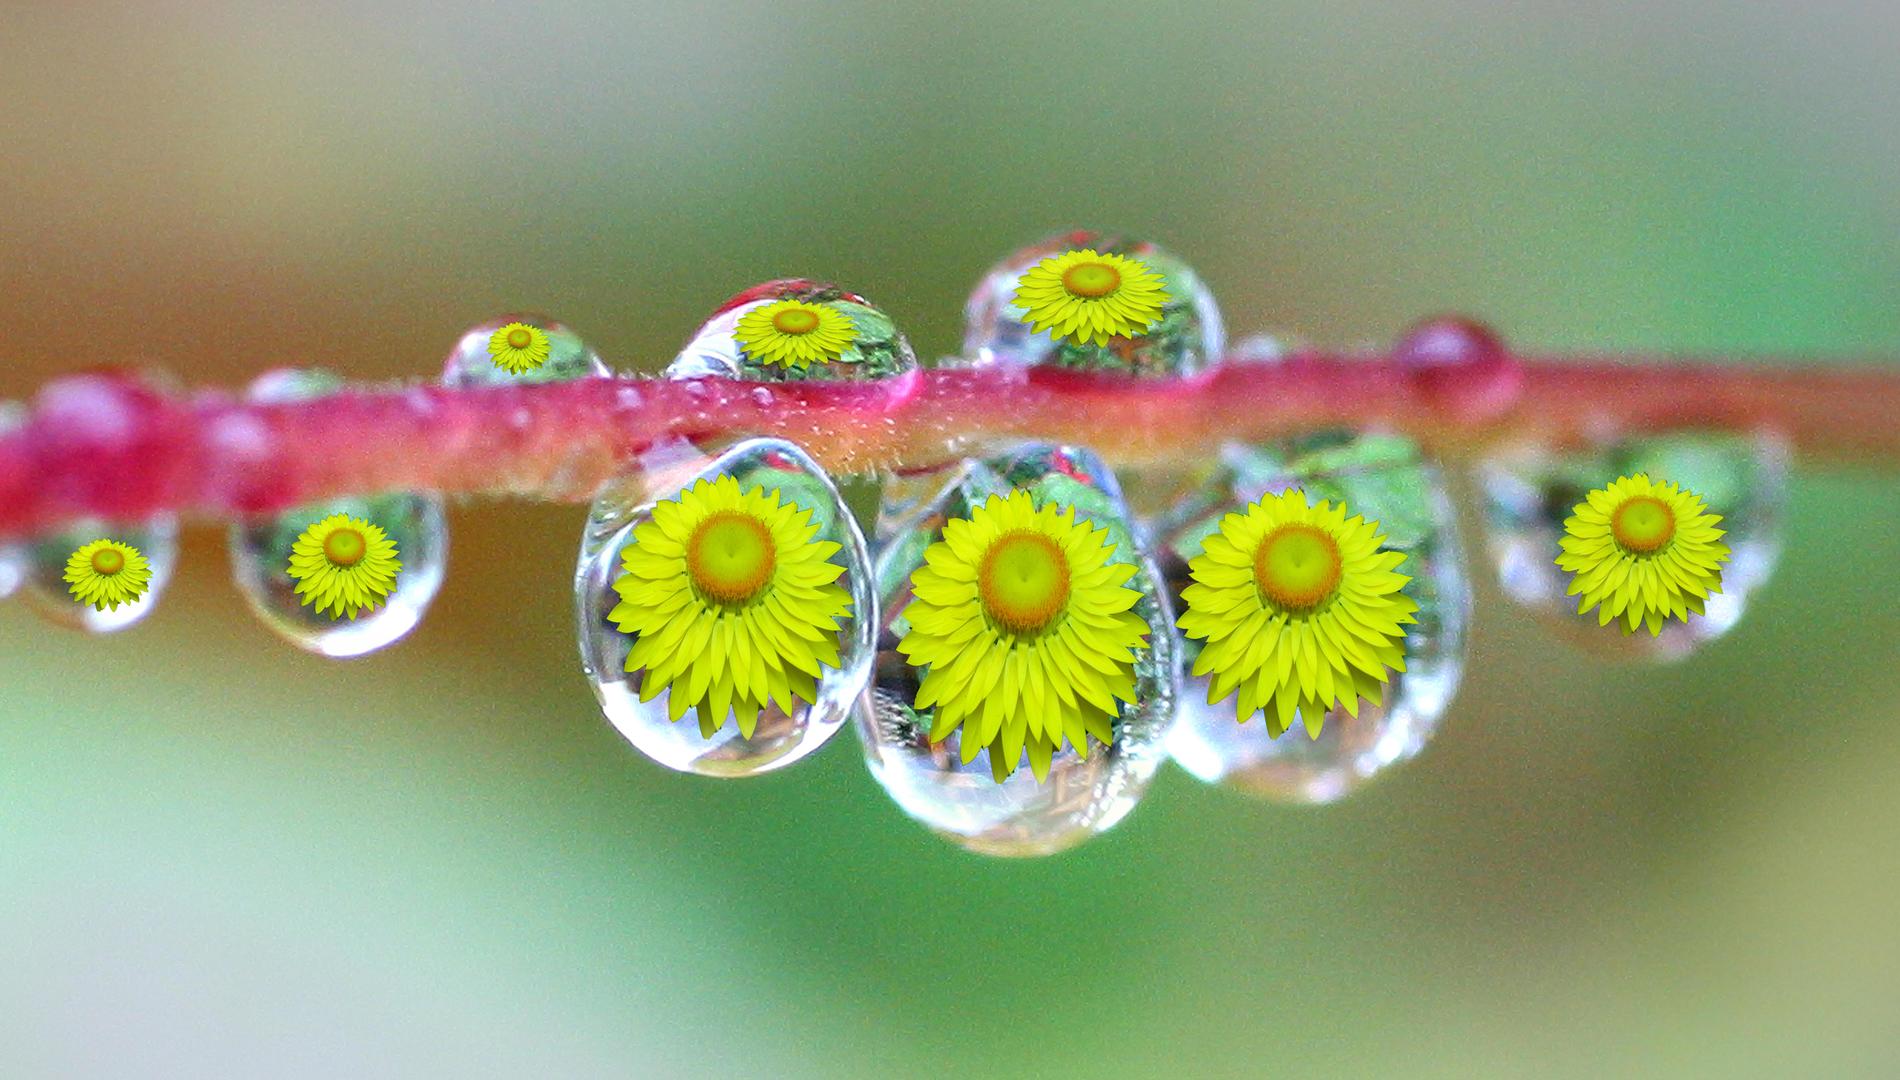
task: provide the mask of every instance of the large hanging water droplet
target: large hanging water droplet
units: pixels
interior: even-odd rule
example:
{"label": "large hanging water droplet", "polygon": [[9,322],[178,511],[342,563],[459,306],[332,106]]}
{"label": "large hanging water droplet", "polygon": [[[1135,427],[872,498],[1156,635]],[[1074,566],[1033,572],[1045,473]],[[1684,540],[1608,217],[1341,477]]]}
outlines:
{"label": "large hanging water droplet", "polygon": [[[890,317],[864,297],[830,283],[801,279],[781,279],[752,286],[729,299],[703,323],[663,373],[677,379],[714,376],[762,382],[829,380],[854,381],[911,376],[920,368],[911,346]],[[741,327],[748,315],[769,310],[777,312],[772,320],[758,319]],[[809,341],[811,351],[793,347]]]}
{"label": "large hanging water droplet", "polygon": [[[671,769],[719,777],[750,776],[786,766],[814,751],[841,728],[869,682],[877,614],[866,547],[858,526],[826,475],[803,451],[781,439],[753,439],[736,444],[712,461],[673,445],[662,450],[670,459],[649,462],[622,482],[608,486],[594,504],[583,535],[575,578],[581,662],[608,719],[638,750]],[[836,630],[837,664],[821,664],[811,703],[799,699],[789,711],[767,702],[748,737],[735,716],[718,709],[723,723],[709,735],[703,734],[699,708],[687,708],[677,722],[670,718],[671,695],[681,692],[679,680],[646,701],[640,700],[648,670],[625,670],[637,639],[611,616],[624,597],[613,586],[626,572],[625,553],[662,503],[668,516],[683,512],[682,491],[729,476],[743,493],[757,489],[808,513],[817,532],[806,543],[839,545],[827,560],[845,569],[836,582],[848,591],[851,606]],[[708,606],[702,589],[751,588],[748,599],[724,594],[725,612],[693,655],[730,655],[730,663],[706,670],[729,672],[747,663],[743,649],[763,646],[784,657],[795,650],[777,639],[790,632],[784,623],[745,622],[753,636],[743,646],[720,645],[742,620],[756,619],[760,611],[787,610],[780,600],[804,589],[778,572],[791,564],[787,535],[769,530],[770,542],[752,545],[748,564],[745,522],[728,516],[727,524],[739,527],[737,563],[718,563],[714,535],[694,525],[693,540],[670,545],[661,537],[650,550],[678,555],[676,572],[695,605]],[[759,670],[756,656],[747,671]]]}
{"label": "large hanging water droplet", "polygon": [[[1731,629],[1740,620],[1752,592],[1768,579],[1779,556],[1790,454],[1785,441],[1769,433],[1684,432],[1564,450],[1522,444],[1495,452],[1478,469],[1489,533],[1487,546],[1504,592],[1568,640],[1600,655],[1668,661],[1680,659]],[[1626,635],[1617,626],[1599,626],[1596,614],[1578,615],[1578,597],[1566,595],[1572,576],[1555,566],[1565,520],[1590,491],[1639,471],[1699,495],[1720,521],[1731,556],[1722,573],[1721,591],[1708,597],[1704,614],[1665,622],[1659,637],[1642,630]]]}
{"label": "large hanging water droplet", "polygon": [[[1176,761],[1198,778],[1283,801],[1326,802],[1343,796],[1386,767],[1415,756],[1432,736],[1462,677],[1470,592],[1454,512],[1437,469],[1423,460],[1415,444],[1399,437],[1331,432],[1269,445],[1227,447],[1216,478],[1155,525],[1158,560],[1176,601],[1190,580],[1187,565],[1228,513],[1241,511],[1262,496],[1300,487],[1313,504],[1326,499],[1378,524],[1389,548],[1408,556],[1397,571],[1413,578],[1404,590],[1420,607],[1404,643],[1407,671],[1392,673],[1381,705],[1361,702],[1357,718],[1340,705],[1329,710],[1317,740],[1298,726],[1273,739],[1260,715],[1237,723],[1234,697],[1208,704],[1209,678],[1186,676],[1169,747]],[[1190,669],[1202,642],[1184,637],[1184,666]]]}
{"label": "large hanging water droplet", "polygon": [[[1222,317],[1212,295],[1192,268],[1172,254],[1149,241],[1089,230],[1071,230],[1020,250],[995,265],[978,284],[966,304],[964,354],[974,362],[1055,366],[1159,376],[1188,376],[1220,358],[1225,342]],[[1108,344],[1080,343],[1031,328],[1027,312],[1014,298],[1024,273],[1048,258],[1082,248],[1136,260],[1160,277],[1167,296],[1159,318],[1142,333],[1113,338]]]}
{"label": "large hanging water droplet", "polygon": [[[877,578],[883,613],[875,689],[859,719],[859,732],[872,773],[906,813],[942,835],[972,850],[999,855],[1039,855],[1066,849],[1120,822],[1142,796],[1163,756],[1179,672],[1170,609],[1153,568],[1137,547],[1114,477],[1092,452],[1066,447],[1026,445],[994,457],[966,462],[942,476],[937,496],[909,508],[890,507],[880,516]],[[973,508],[1020,488],[1038,503],[1074,508],[1077,518],[1107,529],[1118,560],[1140,567],[1127,586],[1141,593],[1134,609],[1149,627],[1146,647],[1137,651],[1135,703],[1122,705],[1109,746],[1090,741],[1087,759],[1066,743],[1055,753],[1047,779],[1039,782],[1026,764],[998,783],[986,749],[963,763],[959,730],[933,745],[930,712],[915,709],[922,676],[897,647],[911,627],[905,613],[912,600],[912,576],[951,518],[968,518]]]}
{"label": "large hanging water droplet", "polygon": [[[438,592],[445,576],[448,531],[441,498],[407,493],[330,499],[269,517],[232,524],[227,541],[235,580],[248,605],[268,627],[290,642],[313,653],[338,658],[360,656],[393,643],[412,631]],[[359,612],[354,618],[336,617],[304,603],[288,570],[292,546],[308,527],[338,512],[381,527],[396,546],[401,567],[394,588],[378,607]],[[279,402],[312,399],[336,392],[344,384],[337,375],[317,370],[279,369],[257,377],[247,395],[254,402]]]}
{"label": "large hanging water droplet", "polygon": [[[177,561],[177,517],[165,514],[133,525],[90,519],[77,521],[54,533],[37,537],[26,545],[26,592],[41,612],[60,625],[93,632],[111,632],[127,628],[150,614],[170,580]],[[64,577],[70,557],[83,545],[102,539],[111,539],[135,548],[148,562],[150,571],[148,586],[138,599],[102,610],[78,601]]]}
{"label": "large hanging water droplet", "polygon": [[553,382],[612,374],[606,364],[569,326],[542,314],[514,313],[496,317],[473,326],[461,336],[445,361],[441,382],[448,386],[498,385]]}

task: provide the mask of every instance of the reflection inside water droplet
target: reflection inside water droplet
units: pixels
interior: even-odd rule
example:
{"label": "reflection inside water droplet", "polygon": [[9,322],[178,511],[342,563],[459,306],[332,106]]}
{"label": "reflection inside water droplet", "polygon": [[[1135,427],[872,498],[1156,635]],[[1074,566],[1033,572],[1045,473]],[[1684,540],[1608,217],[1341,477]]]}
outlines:
{"label": "reflection inside water droplet", "polygon": [[[1769,434],[1686,432],[1561,451],[1521,443],[1495,452],[1478,469],[1488,530],[1488,549],[1504,592],[1565,638],[1601,656],[1677,661],[1735,627],[1751,594],[1769,578],[1780,553],[1790,454],[1785,440]],[[1707,598],[1704,614],[1666,622],[1659,637],[1644,631],[1626,635],[1616,626],[1599,626],[1596,612],[1579,616],[1577,597],[1566,595],[1572,577],[1554,565],[1566,519],[1590,491],[1637,471],[1696,493],[1721,520],[1732,557],[1723,569],[1721,591]]]}
{"label": "reflection inside water droplet", "polygon": [[[1392,674],[1381,705],[1362,702],[1356,718],[1342,706],[1330,709],[1317,740],[1298,726],[1274,739],[1258,714],[1239,724],[1234,697],[1208,703],[1209,678],[1186,675],[1169,748],[1176,761],[1196,777],[1281,801],[1326,802],[1349,793],[1384,768],[1417,755],[1434,732],[1462,677],[1470,595],[1454,512],[1437,469],[1423,460],[1415,444],[1402,438],[1331,432],[1279,444],[1227,447],[1214,478],[1154,525],[1158,560],[1177,604],[1190,578],[1186,566],[1228,513],[1240,511],[1264,495],[1301,487],[1312,504],[1326,499],[1378,524],[1389,548],[1408,556],[1398,571],[1412,578],[1404,590],[1421,608],[1405,639],[1406,672]],[[1191,671],[1202,642],[1184,637],[1183,667]]]}

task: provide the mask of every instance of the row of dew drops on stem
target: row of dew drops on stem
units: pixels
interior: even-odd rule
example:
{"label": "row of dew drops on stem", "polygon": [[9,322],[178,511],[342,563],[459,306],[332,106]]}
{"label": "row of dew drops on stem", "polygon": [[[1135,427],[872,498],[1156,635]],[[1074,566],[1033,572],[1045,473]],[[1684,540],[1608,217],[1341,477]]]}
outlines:
{"label": "row of dew drops on stem", "polygon": [[[607,718],[639,750],[670,769],[718,777],[754,776],[802,760],[851,723],[873,775],[907,814],[968,849],[1009,856],[1058,852],[1116,824],[1139,802],[1161,762],[1171,758],[1195,777],[1275,801],[1328,803],[1421,751],[1441,722],[1463,676],[1472,594],[1459,522],[1441,468],[1406,437],[1378,430],[1322,430],[1268,442],[1226,445],[1213,459],[1113,470],[1087,447],[1028,442],[968,446],[964,459],[926,472],[830,477],[796,443],[771,437],[659,444],[596,496],[582,532],[575,582],[580,662]],[[1504,446],[1475,468],[1487,556],[1504,593],[1564,635],[1600,652],[1675,660],[1731,628],[1776,561],[1787,470],[1786,445],[1766,433],[1691,432],[1605,439],[1582,449]],[[1266,497],[1295,490],[1376,523],[1384,549],[1404,555],[1405,594],[1416,610],[1380,701],[1332,706],[1312,738],[1300,727],[1274,738],[1257,712],[1237,724],[1235,701],[1192,673],[1203,643],[1176,629],[1195,558],[1229,518]],[[1272,364],[1287,345],[1260,335],[1229,346],[1215,298],[1190,266],[1148,241],[1078,229],[1020,250],[990,269],[968,299],[963,352],[938,366],[1049,365],[1161,378],[1190,375],[1227,358]],[[291,643],[326,657],[356,657],[394,643],[416,626],[444,581],[448,537],[442,497],[414,493],[334,499],[230,526],[228,545],[237,586],[260,620]],[[1016,513],[1039,514],[1015,599],[1033,621],[1038,588],[1070,588],[1035,579],[1037,542],[1102,562],[1074,580],[1119,597],[1106,621],[1141,637],[1107,675],[1070,665],[1111,697],[1057,704],[1062,671],[962,663],[953,640],[922,666],[913,629],[932,627],[957,579],[955,538]],[[1592,488],[1639,471],[1697,492],[1722,519],[1733,558],[1706,609],[1653,635],[1622,635],[1580,616],[1554,560],[1566,515]],[[920,364],[889,316],[862,296],[825,283],[787,278],[735,294],[698,329],[662,376],[773,382],[915,378]],[[176,566],[178,520],[168,515],[138,522],[73,521],[57,533],[0,548],[0,597],[21,590],[54,621],[91,632],[120,631],[150,613]],[[377,524],[400,551],[402,573],[384,602],[347,620],[316,612],[297,594],[287,561],[299,535],[337,513]],[[609,378],[614,372],[565,324],[539,315],[511,314],[469,328],[446,358],[445,386]],[[1150,275],[1154,305],[1129,333],[1059,334],[1021,298],[1026,277],[1078,250]],[[75,602],[60,575],[75,548],[108,535],[144,553],[150,583],[135,601],[103,610]],[[329,372],[285,369],[261,375],[246,392],[260,403],[319,398],[344,386]],[[1443,321],[1414,331],[1413,353],[1465,362],[1486,352],[1463,339],[1484,330]],[[985,714],[995,700],[1043,694],[1042,711],[1069,715],[1071,727],[1023,725]],[[932,721],[960,699],[969,715],[948,731]],[[0,431],[26,415],[16,405],[0,413]]]}

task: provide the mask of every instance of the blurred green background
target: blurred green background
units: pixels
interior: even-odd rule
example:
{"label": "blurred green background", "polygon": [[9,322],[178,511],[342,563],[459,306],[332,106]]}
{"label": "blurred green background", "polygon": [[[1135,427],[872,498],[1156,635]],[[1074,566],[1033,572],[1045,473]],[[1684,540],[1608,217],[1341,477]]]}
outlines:
{"label": "blurred green background", "polygon": [[[600,716],[576,666],[569,588],[581,510],[507,503],[456,510],[448,586],[413,639],[347,666],[300,654],[258,626],[231,587],[219,528],[192,528],[166,602],[135,631],[94,640],[46,627],[19,601],[0,607],[0,1066],[3,1076],[1891,1076],[1899,1072],[1900,704],[1900,489],[1892,472],[1798,472],[1785,561],[1741,628],[1679,667],[1615,666],[1568,649],[1489,589],[1480,595],[1467,687],[1429,752],[1339,806],[1267,806],[1167,770],[1124,826],[1065,857],[1014,863],[969,856],[906,821],[866,775],[849,734],[797,769],[744,784],[672,776],[640,759]],[[0,25],[0,398],[93,362],[146,362],[225,387],[279,362],[323,364],[366,379],[429,375],[464,326],[507,308],[541,308],[570,322],[623,369],[661,364],[714,304],[752,281],[791,273],[838,279],[888,307],[926,355],[955,349],[963,294],[992,259],[1060,225],[1101,223],[1155,236],[1200,267],[1237,330],[1277,329],[1340,345],[1385,341],[1413,317],[1448,308],[1485,316],[1528,347],[1900,356],[1900,10],[1872,3],[1329,3],[833,5],[9,5]]]}

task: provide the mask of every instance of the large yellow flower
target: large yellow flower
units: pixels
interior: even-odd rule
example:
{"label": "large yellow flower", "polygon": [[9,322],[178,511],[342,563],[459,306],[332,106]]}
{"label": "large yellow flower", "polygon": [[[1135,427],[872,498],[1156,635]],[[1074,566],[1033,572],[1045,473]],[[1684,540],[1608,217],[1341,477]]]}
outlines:
{"label": "large yellow flower", "polygon": [[1032,327],[1085,344],[1092,340],[1105,346],[1113,337],[1129,337],[1148,328],[1159,318],[1169,297],[1162,285],[1162,279],[1143,263],[1126,257],[1082,248],[1045,259],[1022,274],[1013,300],[1025,312]]}
{"label": "large yellow flower", "polygon": [[346,615],[354,620],[363,609],[374,610],[393,589],[401,567],[397,546],[380,526],[337,512],[311,525],[293,543],[288,563],[288,575],[299,583],[294,588],[304,604],[321,614],[328,608],[332,620]]}
{"label": "large yellow flower", "polygon": [[120,604],[134,604],[148,589],[150,581],[149,561],[132,546],[108,538],[94,541],[81,546],[69,557],[63,577],[75,599],[100,611],[117,608]]}
{"label": "large yellow flower", "polygon": [[496,330],[490,337],[488,350],[496,367],[514,374],[520,374],[540,368],[548,359],[551,349],[551,342],[546,332],[540,328],[522,322],[511,322]]}
{"label": "large yellow flower", "polygon": [[768,700],[789,714],[799,699],[814,703],[821,667],[839,666],[838,618],[851,611],[850,593],[836,582],[845,568],[828,560],[842,548],[835,542],[817,540],[811,512],[757,486],[744,491],[730,475],[695,483],[673,500],[659,502],[622,553],[623,570],[612,586],[622,599],[608,615],[623,632],[637,636],[623,666],[628,672],[645,671],[640,692],[643,702],[670,688],[668,710],[674,722],[696,707],[701,734],[709,738],[734,714],[741,735],[749,739]]}
{"label": "large yellow flower", "polygon": [[1566,595],[1580,595],[1578,614],[1600,604],[1599,626],[1620,618],[1625,635],[1644,624],[1656,636],[1669,616],[1687,621],[1688,613],[1703,614],[1706,597],[1720,591],[1721,564],[1729,559],[1729,548],[1720,541],[1719,516],[1707,513],[1702,499],[1671,484],[1654,482],[1639,472],[1591,492],[1567,520],[1556,566],[1575,575]]}
{"label": "large yellow flower", "polygon": [[763,305],[748,312],[738,321],[734,334],[747,356],[760,364],[802,369],[814,362],[836,362],[855,340],[856,328],[852,318],[834,305],[787,299]]}
{"label": "large yellow flower", "polygon": [[1177,622],[1188,637],[1206,641],[1191,671],[1196,677],[1210,675],[1209,704],[1237,693],[1236,718],[1239,723],[1262,711],[1272,737],[1285,733],[1298,712],[1310,737],[1317,738],[1327,710],[1340,702],[1356,717],[1361,697],[1380,704],[1389,669],[1404,671],[1404,625],[1414,623],[1418,605],[1400,591],[1410,578],[1393,572],[1405,559],[1402,553],[1383,550],[1378,526],[1325,501],[1310,506],[1303,491],[1292,489],[1225,516],[1188,565],[1193,581],[1182,592],[1187,609]]}
{"label": "large yellow flower", "polygon": [[1053,755],[1065,739],[1086,758],[1088,736],[1110,745],[1120,702],[1135,701],[1134,651],[1143,646],[1150,627],[1133,609],[1141,594],[1125,585],[1138,570],[1133,562],[1112,560],[1116,552],[1105,527],[1093,526],[1051,503],[1036,507],[1027,491],[993,496],[964,519],[950,519],[911,578],[913,597],[904,612],[911,626],[897,647],[912,666],[926,669],[913,706],[919,710],[936,708],[930,740],[940,742],[961,726],[961,755],[966,764],[987,746],[992,774],[1000,782],[1013,772],[1026,746],[1037,780],[1047,778]]}

